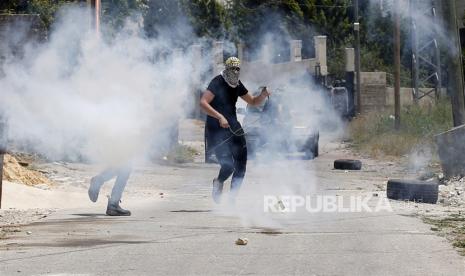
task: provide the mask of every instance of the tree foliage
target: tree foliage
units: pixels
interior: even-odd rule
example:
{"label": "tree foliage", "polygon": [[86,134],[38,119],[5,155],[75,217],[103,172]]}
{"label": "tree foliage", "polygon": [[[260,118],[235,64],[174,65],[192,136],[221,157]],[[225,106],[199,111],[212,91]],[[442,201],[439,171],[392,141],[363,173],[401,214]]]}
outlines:
{"label": "tree foliage", "polygon": [[[210,39],[224,39],[236,42],[244,42],[249,49],[259,49],[265,38],[265,34],[272,34],[272,41],[278,50],[274,54],[276,62],[282,61],[289,56],[288,45],[290,39],[299,39],[303,41],[303,58],[312,57],[314,53],[313,35],[326,35],[328,39],[328,60],[330,71],[343,76],[344,48],[353,46],[352,22],[354,22],[352,0],[226,0],[224,5],[214,0],[102,0],[102,21],[113,28],[117,29],[122,27],[127,17],[133,14],[142,14],[144,21],[144,29],[148,37],[155,37],[163,32],[167,33],[180,45],[189,45],[193,32],[199,37]],[[360,9],[362,52],[362,70],[389,70],[392,64],[392,18],[384,12],[370,6],[371,0],[360,0]],[[12,13],[38,13],[48,28],[54,21],[57,10],[63,5],[70,2],[80,2],[77,0],[1,0],[0,11]],[[402,64],[405,68],[409,66],[409,47],[404,47]],[[401,24],[404,26],[402,31],[403,41],[408,37],[407,24]]]}
{"label": "tree foliage", "polygon": [[106,24],[112,28],[117,30],[121,28],[124,24],[127,18],[132,15],[140,13],[147,9],[147,0],[102,0],[102,21]]}
{"label": "tree foliage", "polygon": [[192,25],[197,36],[202,37],[208,37],[216,39],[222,39],[228,37],[227,31],[230,27],[230,21],[226,14],[226,10],[221,4],[214,0],[183,0],[183,7]]}

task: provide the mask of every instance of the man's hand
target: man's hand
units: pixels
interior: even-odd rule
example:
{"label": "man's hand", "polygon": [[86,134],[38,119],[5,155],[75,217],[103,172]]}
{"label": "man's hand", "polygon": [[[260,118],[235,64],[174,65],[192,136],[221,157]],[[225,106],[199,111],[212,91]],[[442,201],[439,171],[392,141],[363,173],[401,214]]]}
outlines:
{"label": "man's hand", "polygon": [[263,87],[261,92],[260,96],[265,97],[269,97],[271,94],[272,93],[268,91],[267,88],[268,87]]}
{"label": "man's hand", "polygon": [[221,116],[219,120],[219,123],[222,128],[229,128],[229,124],[227,120],[224,116]]}
{"label": "man's hand", "polygon": [[240,97],[250,105],[253,106],[257,106],[261,104],[264,100],[271,95],[271,92],[268,91],[266,87],[263,87],[260,94],[256,96],[252,96],[248,93]]}

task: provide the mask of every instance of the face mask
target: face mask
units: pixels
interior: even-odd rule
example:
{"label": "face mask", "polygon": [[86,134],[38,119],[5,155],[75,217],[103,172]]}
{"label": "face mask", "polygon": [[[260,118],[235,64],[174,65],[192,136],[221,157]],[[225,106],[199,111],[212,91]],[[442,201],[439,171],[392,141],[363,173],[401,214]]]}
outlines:
{"label": "face mask", "polygon": [[228,85],[234,88],[238,86],[239,82],[240,72],[241,71],[235,68],[228,68],[223,71],[222,72],[221,74],[226,82],[228,83]]}

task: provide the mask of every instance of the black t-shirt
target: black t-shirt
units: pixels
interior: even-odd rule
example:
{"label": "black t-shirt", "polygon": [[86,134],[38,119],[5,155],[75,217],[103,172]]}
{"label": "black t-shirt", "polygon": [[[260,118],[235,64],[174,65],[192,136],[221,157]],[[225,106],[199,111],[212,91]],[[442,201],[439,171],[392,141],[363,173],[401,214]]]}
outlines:
{"label": "black t-shirt", "polygon": [[[234,129],[239,125],[236,114],[236,104],[238,97],[245,95],[248,91],[240,81],[237,87],[233,88],[227,84],[227,83],[220,74],[211,81],[207,89],[212,92],[215,96],[210,105],[227,119],[231,127]],[[210,116],[207,116],[206,126],[212,128],[220,128],[218,119],[214,118]]]}

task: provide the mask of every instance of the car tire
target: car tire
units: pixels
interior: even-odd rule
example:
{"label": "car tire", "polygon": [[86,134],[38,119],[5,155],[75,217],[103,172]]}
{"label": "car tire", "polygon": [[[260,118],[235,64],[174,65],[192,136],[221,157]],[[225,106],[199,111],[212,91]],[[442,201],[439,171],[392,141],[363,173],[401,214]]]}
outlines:
{"label": "car tire", "polygon": [[316,140],[314,144],[313,150],[314,158],[318,157],[319,155],[319,132],[316,137]]}
{"label": "car tire", "polygon": [[339,170],[361,170],[362,166],[362,162],[359,160],[343,159],[339,159],[341,160],[335,160],[334,163],[334,169]]}
{"label": "car tire", "polygon": [[390,179],[387,184],[387,196],[389,199],[400,200],[413,201],[427,203],[435,204],[438,199],[438,183],[432,182],[428,182],[416,180],[408,180]]}

